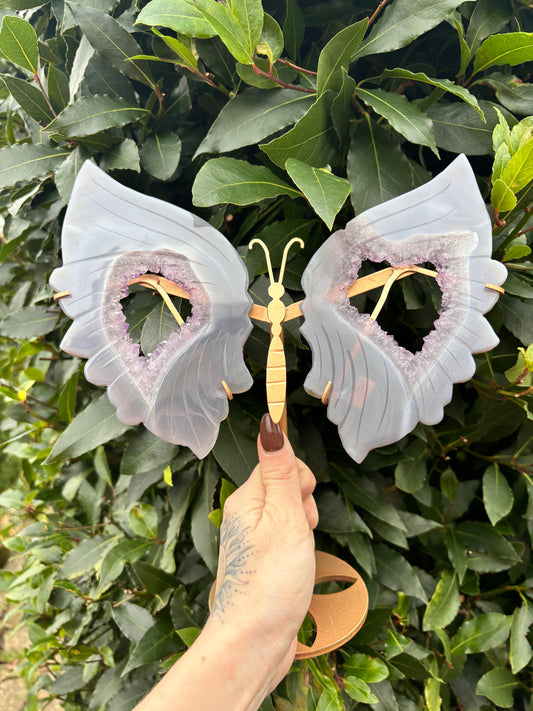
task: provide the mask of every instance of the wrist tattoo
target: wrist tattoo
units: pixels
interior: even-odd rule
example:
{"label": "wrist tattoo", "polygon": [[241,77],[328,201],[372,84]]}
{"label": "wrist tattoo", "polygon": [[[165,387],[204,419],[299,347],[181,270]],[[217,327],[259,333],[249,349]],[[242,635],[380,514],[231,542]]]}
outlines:
{"label": "wrist tattoo", "polygon": [[249,567],[250,559],[253,555],[253,545],[248,542],[249,526],[245,526],[239,517],[235,516],[228,521],[223,521],[221,528],[221,535],[219,559],[219,565],[223,567],[224,572],[223,579],[217,590],[211,614],[216,615],[222,613],[229,607],[236,603],[236,597],[244,593],[243,588],[249,583],[249,576],[255,571]]}

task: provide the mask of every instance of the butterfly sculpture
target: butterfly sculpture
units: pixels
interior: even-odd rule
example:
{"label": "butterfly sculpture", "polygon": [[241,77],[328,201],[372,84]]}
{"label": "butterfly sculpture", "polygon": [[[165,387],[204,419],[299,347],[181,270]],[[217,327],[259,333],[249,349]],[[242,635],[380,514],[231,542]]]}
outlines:
{"label": "butterfly sculpture", "polygon": [[[495,303],[507,274],[503,265],[491,259],[492,234],[489,217],[467,159],[460,155],[445,171],[424,185],[364,212],[326,240],[311,259],[301,279],[306,298],[300,304],[284,307],[282,282],[287,250],[277,281],[269,264],[271,302],[266,309],[253,304],[248,292],[248,275],[241,257],[219,231],[190,212],[123,186],[87,161],[77,177],[65,219],[62,238],[63,266],[54,271],[50,281],[63,310],[73,321],[60,346],[69,353],[88,359],[84,372],[91,383],[104,385],[122,423],[142,423],[159,438],[190,447],[199,458],[206,456],[215,443],[221,421],[228,415],[228,398],[251,387],[253,381],[244,361],[243,347],[252,327],[250,316],[270,322],[272,339],[267,367],[267,391],[271,415],[277,423],[283,416],[285,393],[282,322],[303,314],[301,332],[311,346],[313,362],[304,387],[325,402],[329,419],[337,425],[345,450],[359,463],[372,448],[394,442],[412,430],[418,421],[436,425],[452,395],[453,382],[467,381],[476,370],[472,354],[492,349],[499,341],[484,315]],[[417,271],[434,275],[442,292],[442,309],[420,352],[408,352],[378,325],[374,315],[360,313],[350,303],[349,296],[377,285],[383,286],[382,302],[394,280]],[[186,296],[191,302],[193,314],[147,357],[127,334],[128,326],[121,304],[131,283],[141,283],[158,290],[172,306],[167,294]],[[357,278],[363,260],[387,261],[392,267],[371,277]],[[431,261],[436,272],[417,266]]]}

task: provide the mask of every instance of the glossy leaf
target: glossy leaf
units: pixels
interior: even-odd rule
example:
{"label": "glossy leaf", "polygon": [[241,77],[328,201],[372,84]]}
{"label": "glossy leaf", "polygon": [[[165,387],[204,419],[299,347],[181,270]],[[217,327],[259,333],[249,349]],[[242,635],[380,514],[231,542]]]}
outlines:
{"label": "glossy leaf", "polygon": [[[236,60],[247,65],[251,64],[256,44],[260,36],[262,25],[262,9],[258,0],[240,0],[235,5],[239,7],[238,11],[233,12],[233,4],[232,9],[213,0],[197,0],[196,5],[205,18]],[[253,10],[253,15],[248,22],[245,9],[248,2]]]}
{"label": "glossy leaf", "polygon": [[39,89],[28,82],[8,74],[3,74],[1,77],[7,89],[20,106],[22,110],[38,122],[48,123],[53,119],[53,115],[42,93]]}
{"label": "glossy leaf", "polygon": [[457,0],[397,0],[386,8],[375,23],[367,38],[354,53],[352,60],[368,55],[381,53],[398,49],[408,44],[420,35],[431,29],[441,22],[461,3]]}
{"label": "glossy leaf", "polygon": [[47,127],[47,131],[66,137],[79,137],[88,136],[110,128],[123,126],[149,113],[146,109],[129,103],[121,98],[102,95],[82,97],[71,104],[60,113]]}
{"label": "glossy leaf", "polygon": [[140,150],[140,156],[142,167],[149,173],[160,180],[169,180],[178,168],[182,146],[181,140],[177,134],[169,133],[163,134],[153,134],[147,138]]}
{"label": "glossy leaf", "polygon": [[378,544],[374,549],[376,559],[377,573],[379,579],[383,585],[393,590],[402,590],[409,595],[416,597],[424,602],[427,602],[427,597],[418,577],[412,567],[404,557],[386,545]]}
{"label": "glossy leaf", "polygon": [[423,620],[423,629],[427,631],[430,630],[441,629],[449,625],[455,618],[458,612],[461,603],[459,593],[457,575],[456,573],[446,569],[443,572],[435,590],[426,608]]}
{"label": "glossy leaf", "polygon": [[214,36],[216,32],[193,0],[151,0],[141,11],[137,18],[137,24],[153,25],[171,28],[178,33],[191,37],[206,38]]}
{"label": "glossy leaf", "polygon": [[193,187],[193,202],[197,207],[209,206],[221,203],[230,203],[238,205],[246,205],[285,194],[294,197],[300,196],[300,192],[292,188],[266,167],[252,164],[232,158],[218,158],[209,160],[200,170],[197,175]]}
{"label": "glossy leaf", "polygon": [[123,674],[133,670],[145,664],[159,660],[176,652],[179,648],[179,642],[171,620],[166,618],[156,620],[154,625],[150,627],[137,644],[131,655],[125,668]]}
{"label": "glossy leaf", "polygon": [[530,661],[533,656],[533,650],[528,640],[528,632],[530,627],[533,622],[533,612],[531,608],[531,603],[524,599],[520,608],[516,609],[513,614],[510,633],[510,661],[513,674],[516,674],[524,668]]}
{"label": "glossy leaf", "polygon": [[177,451],[177,446],[161,440],[147,430],[143,429],[131,439],[124,451],[121,461],[120,471],[122,475],[132,476],[132,475],[145,473],[159,467],[162,469],[169,463]]}
{"label": "glossy leaf", "polygon": [[484,118],[483,113],[475,96],[464,87],[457,84],[447,79],[441,79],[429,77],[424,72],[413,72],[407,69],[399,68],[387,69],[382,72],[380,79],[401,79],[409,81],[418,82],[441,89],[462,99],[463,101],[477,110],[482,119]]}
{"label": "glossy leaf", "polygon": [[371,656],[363,653],[356,653],[344,660],[344,669],[347,675],[360,679],[368,683],[375,683],[385,680],[389,675],[389,671],[387,666],[380,658]]}
{"label": "glossy leaf", "polygon": [[70,97],[69,80],[65,73],[58,69],[54,65],[50,65],[47,78],[47,90],[50,101],[54,109],[58,113],[60,112],[68,105]]}
{"label": "glossy leaf", "polygon": [[294,158],[305,161],[309,165],[320,167],[333,163],[337,149],[337,140],[329,109],[333,98],[333,93],[325,91],[308,110],[293,128],[280,137],[259,146],[277,166],[283,167],[288,158]]}
{"label": "glossy leaf", "polygon": [[283,26],[283,33],[285,41],[285,47],[290,57],[295,61],[298,57],[299,51],[303,38],[305,30],[305,25],[300,7],[297,0],[286,0],[286,11],[285,20]]}
{"label": "glossy leaf", "polygon": [[208,518],[213,509],[213,500],[215,487],[220,477],[220,471],[216,465],[213,455],[209,455],[205,461],[201,486],[193,503],[191,517],[191,533],[196,549],[199,553],[212,573],[216,574],[218,554],[218,529]]}
{"label": "glossy leaf", "polygon": [[126,29],[116,20],[106,13],[91,7],[70,2],[69,6],[79,26],[83,28],[83,34],[94,48],[104,59],[121,72],[130,78],[152,87],[154,85],[150,67],[146,62],[130,59],[142,53],[140,46]]}
{"label": "glossy leaf", "polygon": [[491,205],[499,212],[506,212],[511,210],[517,205],[517,199],[513,191],[502,179],[498,178],[494,182],[491,192]]}
{"label": "glossy leaf", "polygon": [[350,62],[350,58],[363,39],[367,26],[366,18],[341,30],[329,41],[320,54],[317,73],[317,96],[328,90],[336,91],[340,89],[343,80],[341,69],[347,70]]}
{"label": "glossy leaf", "polygon": [[473,70],[475,74],[485,70],[490,67],[509,64],[513,66],[519,64],[533,60],[533,33],[521,32],[513,32],[515,33],[498,34],[488,37],[481,45],[476,54]]}
{"label": "glossy leaf", "polygon": [[379,89],[369,90],[358,86],[355,93],[359,98],[387,120],[395,130],[402,134],[410,141],[417,144],[426,145],[436,152],[436,147],[431,120],[404,96]]}
{"label": "glossy leaf", "polygon": [[221,424],[219,436],[213,450],[213,454],[220,466],[237,485],[241,485],[246,481],[257,462],[257,451],[256,438],[252,430],[251,423],[246,415],[236,403],[231,402],[229,416]]}
{"label": "glossy leaf", "polygon": [[468,550],[468,567],[481,572],[495,572],[508,569],[520,561],[520,557],[509,541],[495,531],[490,525],[479,522],[475,523],[465,522],[455,527],[458,538]]}
{"label": "glossy leaf", "polygon": [[491,612],[466,621],[462,624],[454,638],[452,644],[451,652],[453,655],[483,652],[492,649],[506,641],[509,634],[511,621],[509,617],[500,613]]}
{"label": "glossy leaf", "polygon": [[124,539],[109,550],[102,561],[100,572],[99,589],[101,590],[118,578],[122,572],[126,563],[135,561],[142,557],[153,545],[153,541],[148,541],[144,538]]}
{"label": "glossy leaf", "polygon": [[416,167],[409,161],[397,142],[393,140],[390,133],[367,115],[364,121],[357,126],[351,141],[347,162],[347,172],[351,187],[351,202],[357,214],[375,205],[402,194],[426,181],[430,176],[421,167]]}
{"label": "glossy leaf", "polygon": [[129,427],[120,422],[116,417],[115,407],[110,403],[106,395],[102,394],[99,398],[93,401],[87,408],[77,415],[67,428],[57,439],[48,458],[47,462],[53,462],[72,457],[78,456],[95,448],[99,445],[109,441],[123,434]]}
{"label": "glossy leaf", "polygon": [[6,59],[34,75],[38,73],[39,61],[39,55],[37,37],[35,30],[31,24],[25,20],[19,17],[5,16],[0,31],[0,52]]}
{"label": "glossy leaf", "polygon": [[112,610],[113,618],[123,634],[131,641],[138,642],[144,635],[154,624],[154,619],[147,609],[133,603],[126,601],[120,605],[115,607]]}
{"label": "glossy leaf", "polygon": [[513,505],[514,499],[512,491],[498,464],[492,464],[486,470],[483,476],[483,497],[484,505],[492,525],[494,525],[509,513]]}
{"label": "glossy leaf", "polygon": [[527,82],[523,82],[515,76],[495,72],[482,78],[486,82],[495,90],[497,99],[505,108],[514,113],[522,114],[527,116],[533,114],[533,85]]}
{"label": "glossy leaf", "polygon": [[0,188],[12,186],[21,181],[25,181],[40,177],[57,168],[69,155],[71,151],[64,148],[56,149],[47,146],[35,144],[18,144],[11,146],[6,146],[0,150]]}
{"label": "glossy leaf", "polygon": [[522,145],[517,150],[506,165],[501,174],[501,180],[515,193],[526,187],[533,179],[533,137]]}
{"label": "glossy leaf", "polygon": [[225,105],[211,126],[207,134],[197,150],[195,156],[205,153],[223,153],[259,142],[273,133],[297,122],[306,112],[313,102],[313,97],[298,91],[287,89],[275,89],[271,91],[264,91],[256,89],[247,89],[238,95]]}
{"label": "glossy leaf", "polygon": [[504,708],[509,708],[513,707],[513,691],[517,684],[517,682],[510,671],[503,667],[495,667],[481,677],[476,686],[476,693],[486,697],[499,707]]}
{"label": "glossy leaf", "polygon": [[350,193],[350,185],[347,180],[334,175],[328,170],[324,168],[316,168],[294,158],[289,158],[286,162],[285,167],[292,180],[302,192],[314,210],[331,230],[336,216]]}
{"label": "glossy leaf", "polygon": [[8,316],[0,322],[0,334],[12,338],[34,338],[50,332],[57,326],[57,314],[51,313],[49,309],[41,306],[33,306],[21,310]]}
{"label": "glossy leaf", "polygon": [[472,51],[475,52],[483,40],[488,36],[496,33],[505,26],[512,16],[512,9],[506,0],[478,0],[475,5],[469,21],[466,39]]}
{"label": "glossy leaf", "polygon": [[454,103],[435,105],[429,109],[428,114],[433,121],[436,143],[438,147],[458,153],[463,152],[467,155],[484,155],[492,152],[492,132],[494,127],[498,122],[497,115],[489,102],[480,101],[479,104],[485,116],[484,123],[475,109],[463,103]]}
{"label": "glossy leaf", "polygon": [[73,549],[67,553],[57,575],[66,578],[77,577],[83,575],[92,570],[95,566],[99,565],[107,551],[116,539],[108,536],[94,536],[83,541]]}
{"label": "glossy leaf", "polygon": [[265,13],[263,19],[263,24],[261,36],[256,46],[256,53],[267,56],[271,64],[276,61],[282,54],[284,46],[284,40],[282,30],[276,21],[272,16]]}

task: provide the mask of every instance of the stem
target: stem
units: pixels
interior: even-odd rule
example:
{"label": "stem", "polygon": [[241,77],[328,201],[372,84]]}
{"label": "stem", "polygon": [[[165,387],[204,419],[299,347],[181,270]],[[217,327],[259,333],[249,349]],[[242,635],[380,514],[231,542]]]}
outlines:
{"label": "stem", "polygon": [[533,214],[528,210],[526,210],[523,216],[507,237],[502,243],[499,248],[499,250],[505,250],[505,249],[515,237],[519,235],[522,229],[527,223]]}
{"label": "stem", "polygon": [[57,118],[57,114],[53,107],[47,94],[43,86],[37,73],[33,73],[33,77],[37,84],[39,89],[41,92],[53,116]]}
{"label": "stem", "polygon": [[307,89],[303,87],[287,83],[274,76],[271,72],[269,73],[265,72],[258,67],[253,63],[252,64],[253,71],[258,75],[262,76],[271,80],[276,83],[283,88],[287,88],[310,94],[316,94],[316,91],[312,89]]}
{"label": "stem", "polygon": [[317,72],[306,69],[297,65],[293,63],[288,60],[282,59],[280,59],[276,60],[280,63],[295,69],[296,70],[312,76],[317,76]]}
{"label": "stem", "polygon": [[378,5],[376,9],[369,19],[368,24],[369,27],[374,21],[383,8],[389,1],[390,0],[381,0]]}

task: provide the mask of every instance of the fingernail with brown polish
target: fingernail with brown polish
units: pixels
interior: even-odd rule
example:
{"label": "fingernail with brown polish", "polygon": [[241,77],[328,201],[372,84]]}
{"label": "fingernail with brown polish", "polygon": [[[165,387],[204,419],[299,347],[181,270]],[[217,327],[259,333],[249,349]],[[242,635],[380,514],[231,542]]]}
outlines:
{"label": "fingernail with brown polish", "polygon": [[270,414],[266,413],[262,418],[260,426],[260,439],[263,449],[267,452],[273,452],[278,451],[284,446],[284,438],[283,433],[279,425],[272,420]]}

